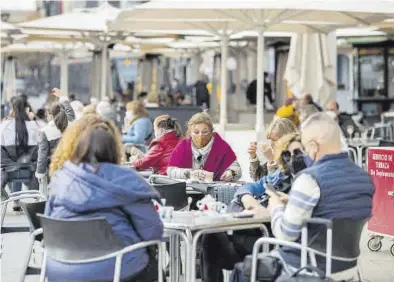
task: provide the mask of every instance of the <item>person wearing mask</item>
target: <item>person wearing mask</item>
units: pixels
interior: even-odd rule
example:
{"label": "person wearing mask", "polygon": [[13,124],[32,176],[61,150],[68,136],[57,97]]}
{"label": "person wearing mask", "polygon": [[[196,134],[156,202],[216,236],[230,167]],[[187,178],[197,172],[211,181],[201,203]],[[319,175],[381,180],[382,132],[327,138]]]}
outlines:
{"label": "person wearing mask", "polygon": [[192,116],[188,123],[188,127],[187,138],[181,140],[171,155],[168,165],[167,173],[171,178],[180,179],[197,178],[204,181],[207,177],[208,173],[213,173],[213,181],[236,181],[240,179],[242,175],[242,171],[234,152],[228,143],[222,139],[220,135],[213,131],[213,124],[210,115],[205,112],[201,112]]}
{"label": "person wearing mask", "polygon": [[278,166],[274,159],[273,151],[275,148],[275,143],[282,137],[287,134],[296,133],[298,132],[297,128],[293,122],[288,119],[283,118],[279,118],[273,120],[267,129],[266,133],[266,137],[269,142],[262,147],[262,152],[267,162],[261,165],[257,155],[257,142],[252,142],[249,144],[248,151],[250,162],[250,175],[253,180],[256,181],[269,174],[268,173],[276,170]]}
{"label": "person wearing mask", "polygon": [[[0,133],[1,155],[0,163],[1,173],[1,199],[4,200],[7,194],[4,189],[7,184],[12,182],[13,179],[20,177],[29,178],[29,182],[24,183],[32,190],[38,189],[38,183],[34,173],[36,168],[38,143],[38,138],[40,129],[36,121],[30,119],[26,110],[26,102],[24,98],[20,96],[12,97],[12,112],[11,116],[0,124]],[[12,183],[17,185],[11,185],[13,192],[17,192],[21,190],[21,186],[20,183]],[[20,206],[16,203],[14,203],[14,210],[20,211]],[[21,176],[22,173],[27,175]],[[20,170],[23,166],[24,170]]]}
{"label": "person wearing mask", "polygon": [[103,118],[103,119],[108,120],[113,122],[117,125],[116,111],[115,110],[111,105],[109,97],[105,97],[104,99],[97,104],[96,110],[97,114]]}
{"label": "person wearing mask", "polygon": [[[300,242],[300,236],[303,222],[308,219],[316,217],[330,219],[368,220],[371,216],[372,210],[372,199],[374,191],[373,183],[366,172],[351,161],[346,153],[341,152],[340,145],[340,130],[334,120],[324,113],[318,113],[313,115],[305,122],[301,131],[302,144],[306,152],[313,161],[313,165],[303,170],[294,180],[288,196],[282,195],[280,197],[267,191],[270,196],[268,207],[272,220],[271,224],[274,236],[281,240]],[[281,259],[284,264],[284,276],[293,273],[300,267],[300,251],[285,247],[281,247],[272,253]],[[338,280],[351,280],[356,277],[357,273],[355,262],[341,262],[332,258],[332,278]],[[308,236],[312,238],[321,230],[319,226],[309,226]],[[324,257],[316,256],[318,268],[324,272],[326,266]],[[258,207],[254,211],[258,214],[264,208]],[[302,204],[298,199],[303,198]],[[348,276],[344,277],[345,271]]]}
{"label": "person wearing mask", "polygon": [[168,163],[171,153],[172,153],[182,137],[182,129],[178,121],[174,119],[167,115],[163,115],[155,118],[154,125],[155,139],[153,139],[149,147],[148,151],[143,157],[136,160],[131,165],[137,169],[145,169],[152,168],[154,169],[154,173],[162,175],[167,175],[167,171]]}
{"label": "person wearing mask", "polygon": [[71,122],[75,119],[75,115],[73,110],[68,100],[67,96],[62,95],[59,89],[56,88],[52,90],[52,95],[56,96],[60,100],[57,102],[53,102],[49,107],[48,114],[48,118],[49,122],[47,126],[43,128],[39,135],[38,150],[38,155],[37,166],[35,175],[40,182],[46,177],[50,162],[50,158],[56,147],[63,133]]}
{"label": "person wearing mask", "polygon": [[148,112],[142,101],[131,101],[126,106],[126,115],[125,120],[126,134],[123,134],[123,143],[128,144],[135,144],[137,149],[141,150],[142,152],[146,152],[146,148],[142,145],[147,143],[153,136],[153,125],[149,117]]}
{"label": "person wearing mask", "polygon": [[[271,183],[281,196],[288,193],[295,175],[307,167],[309,161],[306,161],[306,157],[302,147],[300,135],[297,133],[291,133],[280,138],[276,143],[274,155],[279,167],[274,171],[265,176],[258,181],[253,183],[249,183],[239,188],[235,194],[232,204],[239,206],[246,210],[252,210],[265,207],[268,203],[268,198],[265,193],[265,183]],[[262,235],[260,230],[246,230],[241,232],[234,232],[231,237],[226,233],[220,233],[207,235],[203,236],[202,242],[203,278],[204,282],[216,282],[223,281],[222,269],[232,270],[235,264],[242,261],[246,255],[252,253],[254,243],[259,239]],[[269,223],[265,225],[270,230]]]}
{"label": "person wearing mask", "polygon": [[315,103],[311,94],[307,94],[303,97],[302,104],[305,105],[312,105],[320,112],[324,110],[316,103],[316,101]]}
{"label": "person wearing mask", "polygon": [[[340,113],[339,106],[339,104],[335,101],[330,101],[327,105],[325,110],[330,116],[335,117],[335,118],[338,123],[345,138],[352,138],[354,137],[356,133],[361,134],[361,131],[359,127],[356,123],[352,118],[352,116],[346,113]],[[348,131],[348,127],[349,127],[353,128],[353,132],[351,137]]]}
{"label": "person wearing mask", "polygon": [[[70,130],[66,131],[63,137],[64,142],[59,144],[58,150],[72,153],[62,164],[56,164],[56,167],[61,167],[52,176],[50,186],[57,188],[52,190],[46,205],[45,215],[54,218],[72,220],[104,216],[111,226],[114,233],[123,241],[125,246],[151,240],[161,240],[163,233],[163,224],[153,205],[152,200],[160,201],[160,195],[136,172],[120,165],[122,156],[122,146],[120,134],[112,123],[96,117],[94,122],[87,126],[83,118],[70,126]],[[47,266],[48,281],[66,282],[79,281],[112,281],[114,273],[114,259],[99,262],[68,265],[48,257]],[[145,248],[128,253],[123,256],[121,279],[126,282],[151,282],[156,281],[158,272],[156,258]],[[73,135],[75,131],[73,127],[85,128],[82,134],[77,137]]]}

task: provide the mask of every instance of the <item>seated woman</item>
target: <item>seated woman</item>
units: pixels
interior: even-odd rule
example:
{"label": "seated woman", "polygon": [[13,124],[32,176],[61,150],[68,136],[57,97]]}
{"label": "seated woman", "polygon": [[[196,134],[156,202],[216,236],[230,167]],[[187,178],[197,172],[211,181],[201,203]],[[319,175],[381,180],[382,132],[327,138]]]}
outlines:
{"label": "seated woman", "polygon": [[168,166],[167,173],[171,178],[182,179],[190,178],[192,174],[197,176],[201,180],[205,180],[209,171],[213,174],[213,181],[236,181],[240,179],[242,175],[241,167],[237,161],[235,154],[227,142],[222,139],[218,133],[213,132],[213,125],[210,117],[205,111],[194,115],[188,122],[188,137],[180,142],[171,155]]}
{"label": "seated woman", "polygon": [[[83,118],[70,127],[65,133],[57,150],[64,152],[71,152],[70,158],[60,165],[53,164],[57,159],[52,160],[52,165],[62,167],[53,174],[50,186],[56,187],[52,192],[47,202],[45,214],[53,218],[80,219],[104,216],[112,227],[113,231],[124,243],[125,247],[142,241],[155,240],[161,240],[163,232],[163,226],[160,218],[153,205],[152,200],[159,200],[159,194],[152,189],[137,173],[120,165],[122,155],[120,135],[112,123],[97,118],[85,123]],[[112,281],[114,273],[114,259],[93,263],[76,264],[72,265],[53,260],[48,258],[47,267],[48,280],[60,282],[64,281]],[[121,277],[122,281],[139,282],[156,280],[158,271],[155,259],[149,255],[147,249],[141,249],[124,255],[123,260]],[[75,137],[73,127],[80,129],[86,127],[81,136]]]}
{"label": "seated woman", "polygon": [[[261,206],[259,199],[265,192],[264,184],[268,182],[274,185],[277,190],[287,192],[290,190],[293,177],[298,172],[307,167],[307,162],[304,161],[305,155],[302,151],[302,146],[300,142],[300,138],[298,134],[284,135],[276,144],[275,149],[275,159],[278,163],[278,169],[264,177],[257,182],[247,184],[237,190],[235,197],[235,203],[242,205],[244,209],[253,210]],[[205,235],[202,242],[203,250],[202,254],[203,264],[203,278],[204,282],[216,282],[223,281],[222,269],[233,269],[235,263],[243,261],[245,256],[252,253],[254,243],[262,236],[260,230],[247,230],[249,231],[236,232],[230,237],[225,233]]]}
{"label": "seated woman", "polygon": [[[1,200],[7,199],[7,194],[4,189],[7,184],[11,184],[12,192],[19,192],[22,187],[21,183],[11,183],[15,180],[25,180],[25,184],[32,190],[38,190],[39,185],[34,174],[37,162],[38,140],[40,129],[36,121],[31,120],[27,112],[26,99],[21,95],[11,98],[12,110],[9,118],[1,122],[0,127],[0,135],[1,155],[0,159],[1,181]],[[15,201],[13,209],[17,212],[21,210],[20,206]]]}
{"label": "seated woman", "polygon": [[53,102],[49,107],[48,114],[48,118],[49,122],[42,130],[39,136],[38,151],[37,169],[35,174],[38,180],[40,181],[45,178],[47,172],[49,167],[50,158],[69,123],[75,119],[75,114],[68,100],[67,96],[62,95],[59,89],[56,88],[52,90],[51,94],[59,98],[59,102]]}
{"label": "seated woman", "polygon": [[287,194],[290,190],[293,178],[297,173],[311,164],[310,159],[303,153],[300,135],[297,133],[293,133],[284,136],[277,141],[275,149],[274,160],[277,165],[277,169],[270,172],[259,180],[257,182],[249,183],[238,189],[235,195],[235,200],[243,205],[244,208],[249,210],[254,208],[256,204],[261,205],[255,198],[259,199],[264,194],[265,190],[264,185],[267,183],[272,184],[277,191]]}
{"label": "seated woman", "polygon": [[167,171],[168,163],[171,153],[172,153],[182,137],[182,130],[180,125],[178,121],[174,119],[167,115],[163,115],[155,118],[154,125],[155,139],[153,139],[150,145],[147,153],[141,158],[136,160],[131,164],[137,169],[144,169],[153,168],[155,173],[162,175],[167,175]]}
{"label": "seated woman", "polygon": [[266,133],[266,137],[269,143],[265,145],[263,149],[263,154],[267,162],[261,165],[259,160],[257,156],[257,142],[253,142],[249,144],[248,152],[250,159],[250,175],[253,180],[256,181],[267,175],[270,172],[274,171],[278,168],[277,164],[274,159],[273,151],[275,147],[275,143],[282,137],[287,134],[296,133],[298,132],[296,125],[290,120],[285,118],[278,118],[273,120],[267,129]]}
{"label": "seated woman", "polygon": [[126,107],[125,128],[126,134],[123,135],[123,143],[141,145],[136,147],[141,151],[146,152],[145,146],[140,146],[147,143],[153,136],[153,126],[151,121],[148,116],[148,112],[143,102],[141,101],[134,101],[127,103]]}

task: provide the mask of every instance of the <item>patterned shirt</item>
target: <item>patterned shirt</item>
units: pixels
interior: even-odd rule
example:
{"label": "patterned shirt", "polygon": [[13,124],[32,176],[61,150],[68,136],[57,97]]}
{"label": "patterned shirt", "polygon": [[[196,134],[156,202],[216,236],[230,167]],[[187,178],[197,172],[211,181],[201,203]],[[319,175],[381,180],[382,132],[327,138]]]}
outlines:
{"label": "patterned shirt", "polygon": [[300,237],[303,221],[312,217],[312,213],[320,198],[320,189],[315,179],[311,176],[307,174],[300,174],[295,180],[290,191],[287,205],[278,205],[273,208],[271,213],[272,215],[272,228],[274,236],[278,239],[289,241],[295,241]]}

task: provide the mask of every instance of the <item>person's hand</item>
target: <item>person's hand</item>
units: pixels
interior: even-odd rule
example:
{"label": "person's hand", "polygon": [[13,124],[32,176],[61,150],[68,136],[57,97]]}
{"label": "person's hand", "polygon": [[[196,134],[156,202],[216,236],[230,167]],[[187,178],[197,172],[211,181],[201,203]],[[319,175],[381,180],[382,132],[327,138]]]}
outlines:
{"label": "person's hand", "polygon": [[51,94],[59,98],[63,96],[61,92],[58,88],[54,88],[51,90]]}
{"label": "person's hand", "polygon": [[233,172],[230,170],[226,170],[223,174],[220,179],[221,181],[225,181],[227,182],[232,181],[234,177],[233,176]]}
{"label": "person's hand", "polygon": [[278,195],[268,190],[266,190],[265,193],[270,196],[267,209],[272,213],[273,210],[277,207],[282,206],[286,204],[285,201],[287,201],[287,197],[282,196],[282,194],[280,194]]}
{"label": "person's hand", "polygon": [[265,157],[268,162],[270,162],[274,161],[274,151],[271,145],[272,144],[264,144],[262,147],[262,153],[264,157]]}
{"label": "person's hand", "polygon": [[195,179],[197,179],[201,181],[205,180],[206,176],[207,176],[207,172],[203,170],[192,170],[190,174],[190,178]]}
{"label": "person's hand", "polygon": [[263,207],[260,204],[260,206],[253,209],[252,210],[252,211],[255,215],[257,217],[266,217],[268,214],[267,209]]}
{"label": "person's hand", "polygon": [[279,199],[280,199],[282,203],[286,204],[288,203],[288,199],[289,199],[288,195],[282,192],[278,191],[279,196],[280,195]]}
{"label": "person's hand", "polygon": [[249,143],[248,150],[248,154],[249,152],[250,159],[254,159],[256,158],[257,146],[257,142],[253,142]]}
{"label": "person's hand", "polygon": [[36,115],[32,112],[28,112],[28,114],[27,114],[30,120],[34,120],[35,116]]}
{"label": "person's hand", "polygon": [[253,210],[257,209],[261,207],[260,203],[251,195],[249,194],[247,194],[242,196],[241,201],[245,210]]}

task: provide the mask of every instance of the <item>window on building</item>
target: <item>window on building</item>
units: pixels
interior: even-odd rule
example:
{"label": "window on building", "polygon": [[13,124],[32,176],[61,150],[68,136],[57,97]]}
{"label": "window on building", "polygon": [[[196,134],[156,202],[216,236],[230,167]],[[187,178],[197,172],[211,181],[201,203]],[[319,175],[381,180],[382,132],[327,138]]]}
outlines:
{"label": "window on building", "polygon": [[388,53],[388,96],[390,97],[394,97],[394,48],[389,48]]}
{"label": "window on building", "polygon": [[360,86],[360,90],[359,97],[373,97],[385,95],[384,82],[384,68],[385,64],[384,59],[384,48],[364,48],[359,50]]}
{"label": "window on building", "polygon": [[350,88],[350,69],[349,67],[350,61],[348,56],[344,54],[338,54],[337,57],[337,89],[340,90],[349,90]]}

